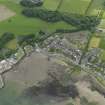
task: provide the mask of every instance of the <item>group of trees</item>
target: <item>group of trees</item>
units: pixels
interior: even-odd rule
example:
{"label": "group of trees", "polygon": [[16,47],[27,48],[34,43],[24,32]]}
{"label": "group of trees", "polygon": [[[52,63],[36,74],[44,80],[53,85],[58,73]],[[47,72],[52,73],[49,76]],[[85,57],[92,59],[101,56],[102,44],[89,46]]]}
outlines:
{"label": "group of trees", "polygon": [[31,34],[27,35],[22,35],[17,37],[18,43],[20,46],[32,45],[33,46],[34,45],[35,35],[34,34]]}
{"label": "group of trees", "polygon": [[4,46],[7,44],[7,43],[15,38],[15,35],[12,33],[7,32],[3,34],[0,38],[0,60],[8,58],[9,56],[15,52],[15,50],[9,49]]}
{"label": "group of trees", "polygon": [[10,56],[16,52],[16,50],[6,48],[2,48],[4,49],[0,50],[0,60],[6,59],[10,57]]}
{"label": "group of trees", "polygon": [[19,45],[24,47],[24,46],[28,45],[32,45],[34,48],[35,43],[39,43],[44,40],[51,35],[49,33],[48,36],[45,32],[40,30],[38,33],[34,34],[23,35],[19,35],[17,38],[17,41]]}
{"label": "group of trees", "polygon": [[5,45],[7,43],[11,40],[13,40],[15,37],[13,33],[9,33],[7,32],[3,34],[0,39],[0,49],[2,49]]}
{"label": "group of trees", "polygon": [[41,6],[43,4],[43,0],[21,0],[20,3],[22,6],[29,7]]}
{"label": "group of trees", "polygon": [[27,8],[23,10],[22,13],[24,15],[28,17],[32,17],[39,18],[45,21],[55,23],[53,22],[63,21],[76,27],[83,29],[89,29],[89,30],[97,26],[100,22],[100,18],[99,18],[96,16],[86,16],[74,14],[68,14],[70,15],[66,14],[63,14],[59,12],[55,11],[51,11],[43,9],[35,9],[31,8]]}
{"label": "group of trees", "polygon": [[23,15],[27,16],[28,17],[36,17],[48,22],[56,22],[61,21],[61,14],[58,12],[54,11],[50,11],[43,9],[37,9],[27,8],[22,11]]}

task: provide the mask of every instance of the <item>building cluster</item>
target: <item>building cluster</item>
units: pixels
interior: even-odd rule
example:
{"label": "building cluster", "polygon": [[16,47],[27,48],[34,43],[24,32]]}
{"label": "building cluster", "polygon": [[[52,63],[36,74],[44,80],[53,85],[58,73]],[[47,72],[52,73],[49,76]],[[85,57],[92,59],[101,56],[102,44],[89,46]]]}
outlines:
{"label": "building cluster", "polygon": [[72,62],[77,65],[81,66],[81,67],[86,69],[87,67],[87,70],[93,70],[93,71],[97,76],[99,75],[105,78],[105,63],[102,63],[104,62],[100,59],[101,49],[99,48],[94,48],[89,50],[84,53],[83,50],[79,49],[80,48],[75,47],[74,43],[71,43],[75,41],[67,41],[69,40],[64,37],[59,37],[58,35],[54,35],[56,36],[50,37],[46,40],[45,40],[43,45],[45,50],[48,52],[50,51],[56,53],[63,54],[64,56],[69,58],[71,62]]}

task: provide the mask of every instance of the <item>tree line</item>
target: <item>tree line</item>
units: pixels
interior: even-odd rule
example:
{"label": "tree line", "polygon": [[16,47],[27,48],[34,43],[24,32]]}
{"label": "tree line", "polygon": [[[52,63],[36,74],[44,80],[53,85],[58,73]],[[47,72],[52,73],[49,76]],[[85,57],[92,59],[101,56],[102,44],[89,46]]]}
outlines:
{"label": "tree line", "polygon": [[25,8],[22,12],[22,14],[28,17],[39,18],[42,20],[53,23],[61,21],[63,21],[78,28],[87,29],[89,30],[97,26],[100,22],[100,18],[99,18],[96,16],[85,16],[77,14],[68,14],[70,15],[62,13],[61,13],[57,11],[51,11],[44,9],[29,8]]}

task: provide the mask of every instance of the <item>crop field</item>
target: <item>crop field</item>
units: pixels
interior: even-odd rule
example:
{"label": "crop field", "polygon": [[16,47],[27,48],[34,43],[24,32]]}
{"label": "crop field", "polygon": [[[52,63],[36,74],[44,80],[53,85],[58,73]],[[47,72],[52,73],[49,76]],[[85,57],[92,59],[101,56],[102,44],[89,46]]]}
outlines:
{"label": "crop field", "polygon": [[89,50],[91,48],[98,48],[100,44],[101,39],[97,37],[93,37],[90,42],[89,46]]}

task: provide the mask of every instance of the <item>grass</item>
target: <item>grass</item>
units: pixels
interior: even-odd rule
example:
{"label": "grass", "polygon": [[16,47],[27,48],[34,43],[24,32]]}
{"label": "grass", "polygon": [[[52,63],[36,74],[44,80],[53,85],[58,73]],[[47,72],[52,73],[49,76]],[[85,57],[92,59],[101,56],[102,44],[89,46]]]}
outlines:
{"label": "grass", "polygon": [[55,11],[57,7],[59,4],[60,0],[44,0],[44,4],[43,7],[49,10]]}
{"label": "grass", "polygon": [[21,88],[20,84],[17,83],[12,81],[6,81],[6,86],[1,90],[0,91],[0,105],[35,105],[33,104],[32,104],[30,100],[28,99],[23,99],[25,98],[21,96],[21,94],[23,90],[23,88],[26,88],[22,86]]}
{"label": "grass", "polygon": [[89,47],[89,49],[94,48],[98,48],[100,44],[101,39],[98,37],[93,37],[90,42]]}
{"label": "grass", "polygon": [[[32,18],[28,18],[22,15],[21,12],[23,8],[22,6],[18,4],[16,0],[0,0],[0,4],[4,5],[10,9],[10,10],[15,12],[17,14],[11,18],[8,19],[4,21],[0,22],[0,37],[3,33],[7,32],[11,32],[15,34],[16,36],[21,35],[29,34],[31,33],[35,33],[39,31],[39,30],[54,31],[57,29],[72,29],[76,28],[72,26],[71,25],[64,22],[63,21],[55,23],[48,23],[39,19]],[[17,42],[13,41],[9,43],[6,47],[14,49],[16,47],[16,43]],[[50,4],[45,4],[46,6]],[[53,7],[55,5],[54,3]],[[51,4],[50,1],[49,3]]]}
{"label": "grass", "polygon": [[90,0],[64,0],[59,10],[59,11],[64,12],[70,13],[83,14],[85,13],[85,11],[87,8],[89,4]]}
{"label": "grass", "polygon": [[103,4],[104,0],[93,0],[93,2],[88,11],[88,14],[93,15],[99,14],[97,13],[100,12],[102,10],[103,6]]}
{"label": "grass", "polygon": [[103,50],[100,57],[101,59],[101,60],[105,61],[105,50]]}
{"label": "grass", "polygon": [[17,43],[16,39],[15,39],[11,41],[6,44],[5,47],[10,48],[8,49],[13,49],[13,50],[17,48]]}
{"label": "grass", "polygon": [[99,47],[103,49],[105,49],[105,38],[102,38],[100,44],[100,46]]}
{"label": "grass", "polygon": [[[5,32],[12,32],[16,35],[21,35],[26,34],[35,33],[40,30],[44,30],[53,31],[57,29],[72,29],[76,28],[62,21],[60,22],[55,23],[51,24],[53,23],[48,23],[39,19],[32,18],[28,18],[22,15],[21,12],[23,8],[20,4],[19,6],[19,0],[0,0],[0,4],[3,4],[4,5],[16,13],[16,15],[15,16],[4,21],[0,22],[0,35],[1,35]],[[84,14],[90,2],[90,0],[64,0],[62,3],[60,8],[59,9],[60,13],[61,12],[73,13]],[[42,8],[45,8],[51,10],[56,10],[56,9],[59,4],[60,0],[45,0],[43,5]],[[97,8],[101,8],[103,0],[94,0],[94,1],[89,10],[89,14],[93,13],[92,11],[96,10]],[[9,48],[15,48],[16,44],[16,43],[17,42],[13,41],[11,42],[6,46]]]}
{"label": "grass", "polygon": [[16,12],[16,16],[13,17],[5,21],[0,22],[0,34],[1,34],[7,31],[10,32],[12,32],[16,34],[17,35],[19,35],[31,33],[35,33],[40,30],[48,30],[53,31],[57,29],[63,28],[70,29],[74,28],[74,27],[64,22],[60,22],[52,24],[53,23],[48,23],[39,19],[29,18],[26,17],[21,14],[21,9],[22,11],[23,7],[16,3],[12,1],[2,0],[0,0],[0,4],[3,4],[13,11]]}

